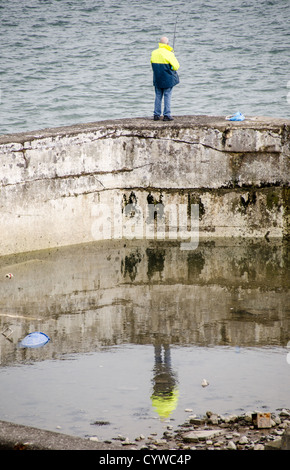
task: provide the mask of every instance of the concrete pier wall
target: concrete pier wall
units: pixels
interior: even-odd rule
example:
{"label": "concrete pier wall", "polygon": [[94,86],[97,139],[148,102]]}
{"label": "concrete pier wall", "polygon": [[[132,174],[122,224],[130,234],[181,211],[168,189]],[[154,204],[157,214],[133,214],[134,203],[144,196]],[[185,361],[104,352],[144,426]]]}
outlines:
{"label": "concrete pier wall", "polygon": [[[192,207],[199,207],[194,229],[199,238],[240,237],[286,239],[290,233],[290,120],[261,117],[247,119],[241,122],[229,122],[224,117],[202,116],[182,116],[171,122],[155,122],[149,119],[128,119],[93,123],[18,134],[0,136],[0,212],[1,224],[0,255],[30,251],[113,238],[151,238],[188,238],[192,232]],[[149,208],[153,208],[151,224],[148,231]]]}

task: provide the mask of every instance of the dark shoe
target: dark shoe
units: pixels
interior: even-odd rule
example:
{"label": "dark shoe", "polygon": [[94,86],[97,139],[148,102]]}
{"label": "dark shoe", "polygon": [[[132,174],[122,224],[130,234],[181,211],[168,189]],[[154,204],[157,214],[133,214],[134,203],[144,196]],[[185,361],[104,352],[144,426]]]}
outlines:
{"label": "dark shoe", "polygon": [[173,121],[174,119],[170,116],[164,116],[163,121]]}
{"label": "dark shoe", "polygon": [[154,121],[156,121],[160,120],[160,116],[154,115]]}

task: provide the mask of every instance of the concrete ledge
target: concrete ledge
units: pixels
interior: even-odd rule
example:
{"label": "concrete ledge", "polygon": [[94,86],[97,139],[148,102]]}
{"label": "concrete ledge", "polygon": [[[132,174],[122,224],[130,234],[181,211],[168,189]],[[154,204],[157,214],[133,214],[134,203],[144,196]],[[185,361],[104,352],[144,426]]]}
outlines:
{"label": "concrete ledge", "polygon": [[[107,121],[0,136],[0,212],[1,222],[0,255],[30,251],[113,238],[125,238],[119,228],[132,223],[132,214],[139,212],[143,225],[147,220],[148,205],[169,208],[171,218],[176,218],[174,209],[183,206],[189,215],[192,204],[199,206],[199,235],[204,238],[247,237],[290,238],[290,120],[261,117],[249,117],[243,122],[231,122],[220,116],[179,116],[172,122],[158,122],[145,118]],[[165,212],[163,211],[167,234],[169,230]]]}
{"label": "concrete ledge", "polygon": [[124,447],[118,445],[92,441],[55,432],[48,431],[26,426],[14,424],[9,422],[0,421],[0,450],[102,450],[124,450]]}

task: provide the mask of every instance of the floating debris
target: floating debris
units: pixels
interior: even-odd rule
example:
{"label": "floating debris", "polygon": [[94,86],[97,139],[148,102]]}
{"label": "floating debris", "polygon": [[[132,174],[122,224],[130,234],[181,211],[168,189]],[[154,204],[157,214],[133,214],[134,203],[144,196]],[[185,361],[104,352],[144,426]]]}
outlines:
{"label": "floating debris", "polygon": [[20,347],[33,348],[37,348],[45,345],[50,339],[45,333],[39,332],[33,332],[26,336],[19,344]]}
{"label": "floating debris", "polygon": [[108,425],[112,424],[108,421],[98,420],[92,423],[93,425],[102,426]]}
{"label": "floating debris", "polygon": [[209,382],[205,379],[203,379],[201,383],[202,387],[207,387],[209,384]]}
{"label": "floating debris", "polygon": [[10,279],[13,278],[13,274],[11,273],[7,273],[5,277]]}

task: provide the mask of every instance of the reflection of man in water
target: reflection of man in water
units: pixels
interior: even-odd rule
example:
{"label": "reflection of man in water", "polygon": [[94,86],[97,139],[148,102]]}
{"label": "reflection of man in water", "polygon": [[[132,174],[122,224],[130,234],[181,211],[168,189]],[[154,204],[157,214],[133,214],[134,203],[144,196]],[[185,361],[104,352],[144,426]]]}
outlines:
{"label": "reflection of man in water", "polygon": [[[151,397],[153,407],[162,419],[168,418],[175,409],[177,405],[178,397],[178,390],[176,385],[177,381],[171,367],[171,363],[170,348],[169,344],[161,342],[156,342],[154,346],[155,358],[153,385],[153,393]],[[162,345],[163,349],[163,361],[162,358]]]}

